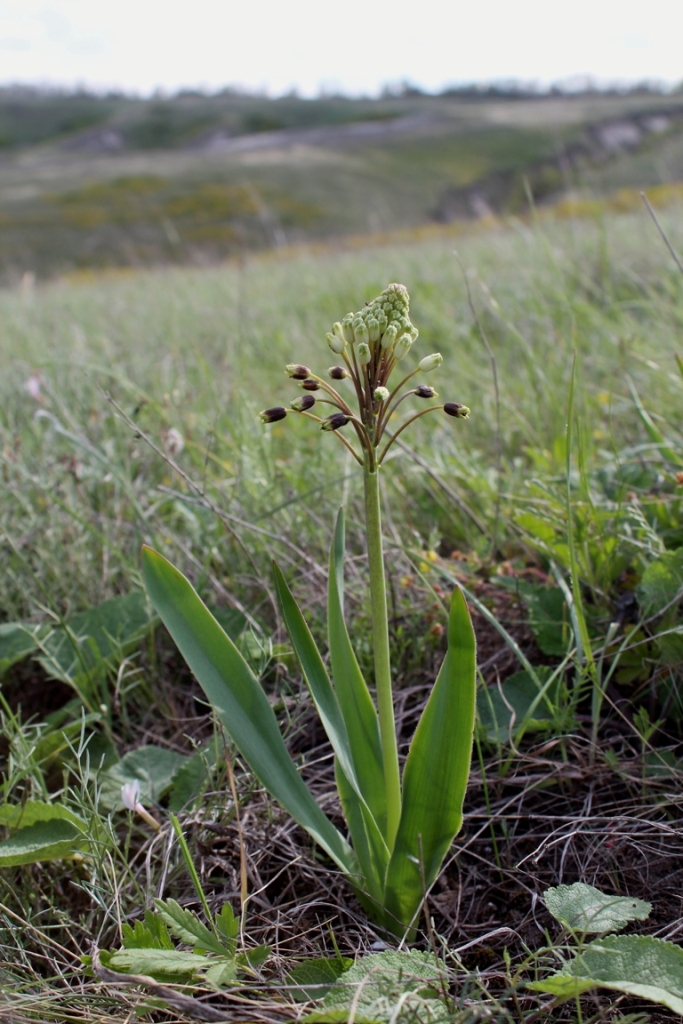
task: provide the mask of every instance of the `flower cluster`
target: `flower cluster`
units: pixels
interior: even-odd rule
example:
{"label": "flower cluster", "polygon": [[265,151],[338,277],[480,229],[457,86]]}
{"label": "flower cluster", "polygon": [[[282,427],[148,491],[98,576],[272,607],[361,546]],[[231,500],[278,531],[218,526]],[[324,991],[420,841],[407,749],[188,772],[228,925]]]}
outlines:
{"label": "flower cluster", "polygon": [[[332,385],[303,364],[289,364],[285,371],[307,394],[291,402],[289,409],[281,406],[263,410],[260,415],[264,423],[272,423],[285,418],[292,411],[318,421],[322,430],[334,432],[360,462],[372,469],[380,464],[394,441],[407,425],[426,413],[441,410],[451,417],[468,418],[469,408],[454,402],[431,406],[409,417],[389,439],[379,454],[378,449],[390,419],[400,403],[411,395],[421,400],[438,397],[435,388],[424,384],[405,390],[405,386],[416,374],[429,372],[440,366],[443,360],[440,352],[425,356],[414,370],[407,373],[392,390],[387,384],[398,363],[407,355],[418,336],[418,330],[410,321],[408,291],[402,284],[391,284],[359,312],[347,314],[326,336],[329,347],[345,363],[329,367],[328,376],[333,381],[351,380],[356,394],[357,414]],[[353,426],[362,450],[362,458],[351,443],[337,432],[349,423]],[[324,417],[310,411],[321,404],[330,405],[336,410]]]}

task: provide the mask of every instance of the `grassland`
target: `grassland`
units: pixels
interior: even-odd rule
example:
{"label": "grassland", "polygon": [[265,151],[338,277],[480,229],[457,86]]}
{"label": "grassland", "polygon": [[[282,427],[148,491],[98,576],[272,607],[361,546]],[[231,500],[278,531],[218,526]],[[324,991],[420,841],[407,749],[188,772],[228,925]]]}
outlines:
{"label": "grassland", "polygon": [[622,187],[654,186],[683,179],[682,95],[642,94],[625,96],[551,96],[535,98],[407,95],[371,101],[185,97],[145,102],[112,98],[94,103],[82,97],[46,98],[11,102],[0,95],[0,130],[4,118],[7,144],[0,148],[0,276],[14,283],[26,272],[43,279],[78,268],[211,263],[227,256],[296,243],[472,219],[492,213],[518,213],[526,209],[528,187],[540,204],[568,195],[599,199]]}
{"label": "grassland", "polygon": [[[479,643],[480,685],[499,711],[482,702],[465,830],[430,900],[423,946],[444,950],[455,997],[448,1020],[485,1014],[501,1021],[568,1020],[577,1008],[550,1007],[512,976],[552,922],[532,897],[549,885],[578,879],[654,903],[648,933],[676,938],[681,826],[681,678],[680,625],[683,440],[680,425],[683,280],[645,211],[608,214],[595,205],[584,219],[511,220],[486,230],[440,227],[345,251],[330,244],[281,249],[208,268],[117,271],[0,293],[0,596],[3,807],[45,799],[86,819],[93,841],[84,858],[1,868],[0,933],[3,1013],[11,1021],[124,1020],[146,998],[142,989],[84,976],[81,955],[120,945],[122,921],[137,921],[154,896],[172,896],[191,908],[197,901],[168,821],[169,808],[179,812],[210,906],[239,902],[240,835],[246,846],[250,896],[242,939],[275,947],[262,972],[240,989],[199,996],[230,1017],[255,1019],[292,1020],[314,1005],[294,1002],[282,982],[293,965],[310,956],[358,955],[378,940],[347,890],[237,764],[241,825],[236,823],[221,746],[213,747],[214,723],[166,635],[143,615],[141,633],[128,642],[107,619],[109,636],[67,658],[59,642],[94,629],[83,613],[140,590],[139,545],[149,541],[181,566],[240,642],[282,715],[289,745],[329,806],[332,767],[271,600],[270,559],[279,559],[322,643],[326,554],[334,512],[342,501],[349,509],[349,613],[360,662],[372,676],[359,475],[334,438],[293,417],[264,429],[256,412],[297,396],[282,367],[299,360],[323,371],[332,360],[323,337],[331,322],[395,279],[407,283],[419,354],[443,352],[439,394],[472,407],[470,421],[422,420],[386,467],[384,479],[392,642],[401,727],[408,733],[442,653],[443,595],[457,578],[469,591]],[[123,810],[116,792],[143,747],[157,751],[147,765],[145,799],[163,825],[158,835]],[[525,665],[557,679],[548,711],[531,714],[518,678]],[[581,1006],[584,1019],[613,1020],[614,1000],[588,995]],[[8,646],[8,627],[19,622],[37,641],[24,659]],[[582,611],[602,690],[597,721],[593,678],[577,623]],[[662,215],[665,230],[681,249],[683,209],[674,203]],[[576,356],[573,440],[567,453],[569,387]],[[193,785],[180,786],[177,773],[199,749]],[[621,997],[620,1013],[652,1009],[632,997]],[[172,1019],[190,1020],[200,1009],[177,1003]],[[547,971],[548,951],[529,968]],[[157,1002],[150,1019],[169,1019]],[[510,699],[496,705],[499,684]]]}

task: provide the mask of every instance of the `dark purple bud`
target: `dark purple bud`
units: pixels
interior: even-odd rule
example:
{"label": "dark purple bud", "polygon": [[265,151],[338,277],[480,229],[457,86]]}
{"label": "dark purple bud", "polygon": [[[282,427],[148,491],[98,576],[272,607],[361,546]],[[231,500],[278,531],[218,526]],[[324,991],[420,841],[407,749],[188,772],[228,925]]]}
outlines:
{"label": "dark purple bud", "polygon": [[470,414],[470,408],[458,403],[449,402],[444,404],[444,412],[448,415],[457,418],[468,418]]}
{"label": "dark purple bud", "polygon": [[316,404],[316,399],[311,395],[304,395],[290,403],[291,408],[295,410],[295,411],[304,412],[312,408]]}
{"label": "dark purple bud", "polygon": [[349,371],[343,366],[334,366],[329,368],[329,374],[332,379],[337,380],[341,380],[346,378],[350,376]]}
{"label": "dark purple bud", "polygon": [[289,377],[298,380],[303,380],[310,376],[311,372],[309,368],[301,364],[288,364],[286,367],[286,372]]}
{"label": "dark purple bud", "polygon": [[261,411],[259,415],[263,423],[267,424],[275,422],[285,418],[288,411],[285,407],[274,407]]}
{"label": "dark purple bud", "polygon": [[414,392],[417,397],[422,398],[431,398],[436,397],[437,393],[433,387],[425,385],[419,385]]}
{"label": "dark purple bud", "polygon": [[349,422],[348,418],[345,414],[341,413],[336,413],[329,416],[322,422],[321,429],[325,431],[335,431],[344,426]]}
{"label": "dark purple bud", "polygon": [[320,383],[314,379],[308,378],[300,381],[300,385],[304,390],[311,391],[316,391],[320,389]]}

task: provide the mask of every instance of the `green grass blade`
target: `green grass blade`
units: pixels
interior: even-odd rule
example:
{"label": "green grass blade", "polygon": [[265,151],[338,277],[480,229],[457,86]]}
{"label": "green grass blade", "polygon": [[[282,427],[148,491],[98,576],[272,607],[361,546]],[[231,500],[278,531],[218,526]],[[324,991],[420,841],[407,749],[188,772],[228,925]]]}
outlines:
{"label": "green grass blade", "polygon": [[279,567],[274,563],[275,586],[282,615],[305,680],[315,704],[344,776],[353,790],[363,810],[363,818],[373,856],[376,860],[377,870],[383,872],[389,859],[389,851],[384,838],[365,800],[352,757],[349,733],[334,689],[312,635]]}
{"label": "green grass blade", "polygon": [[476,641],[463,593],[456,587],[452,597],[448,626],[448,651],[413,738],[403,774],[403,808],[395,848],[388,868],[385,901],[388,912],[405,926],[409,925],[419,906],[425,891],[434,881],[446,853],[462,823],[462,809],[470,768],[475,712],[475,695]]}
{"label": "green grass blade", "polygon": [[334,687],[349,736],[350,750],[361,792],[383,835],[386,836],[386,790],[378,718],[374,705],[353,650],[344,618],[344,587],[343,568],[345,544],[345,529],[343,507],[338,513],[335,531],[330,551],[330,564],[328,594],[328,635],[332,676]]}
{"label": "green grass blade", "polygon": [[300,776],[283,741],[274,713],[262,688],[241,654],[205,606],[187,579],[161,555],[146,546],[143,550],[143,573],[149,595],[159,614],[231,738],[260,782],[297,822],[304,827],[346,874],[358,874],[358,864],[351,848],[316,803]]}

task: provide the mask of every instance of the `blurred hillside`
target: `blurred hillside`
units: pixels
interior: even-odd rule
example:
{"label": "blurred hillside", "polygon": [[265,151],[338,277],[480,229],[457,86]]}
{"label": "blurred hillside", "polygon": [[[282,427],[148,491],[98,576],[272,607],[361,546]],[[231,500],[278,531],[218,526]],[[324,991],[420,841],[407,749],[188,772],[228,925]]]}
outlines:
{"label": "blurred hillside", "polygon": [[536,96],[501,89],[457,90],[434,97],[409,90],[375,100],[334,97],[306,100],[291,96],[273,100],[228,91],[214,96],[186,93],[167,99],[138,100],[122,96],[63,95],[16,88],[0,90],[0,279],[10,283],[27,273],[45,277],[79,268],[169,263],[205,263],[257,248],[520,212],[528,205],[528,188],[539,205],[567,196],[595,198],[625,187],[642,188],[683,180],[683,95],[645,91]]}

